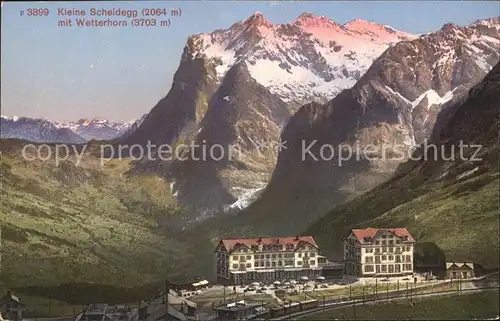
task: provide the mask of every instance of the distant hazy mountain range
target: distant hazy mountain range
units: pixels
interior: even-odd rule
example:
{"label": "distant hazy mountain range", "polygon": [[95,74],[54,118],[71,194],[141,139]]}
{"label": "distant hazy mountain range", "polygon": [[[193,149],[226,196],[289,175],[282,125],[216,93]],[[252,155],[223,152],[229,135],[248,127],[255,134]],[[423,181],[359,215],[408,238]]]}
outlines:
{"label": "distant hazy mountain range", "polygon": [[139,119],[126,122],[112,122],[102,118],[84,119],[64,123],[60,123],[44,119],[37,119],[25,117],[10,116],[1,116],[0,129],[0,138],[10,138],[19,139],[36,142],[59,143],[84,143],[91,140],[110,140],[126,134],[138,127],[144,118],[144,116]]}

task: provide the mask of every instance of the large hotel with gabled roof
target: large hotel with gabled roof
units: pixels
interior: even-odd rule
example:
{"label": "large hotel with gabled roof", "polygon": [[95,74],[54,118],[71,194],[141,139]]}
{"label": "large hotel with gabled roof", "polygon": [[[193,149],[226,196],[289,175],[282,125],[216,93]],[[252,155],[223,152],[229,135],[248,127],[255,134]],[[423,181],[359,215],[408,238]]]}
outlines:
{"label": "large hotel with gabled roof", "polygon": [[319,255],[319,247],[312,236],[299,236],[295,237],[261,238],[221,239],[215,251],[217,282],[225,284],[245,284],[253,282],[271,282],[277,280],[294,279],[298,280],[302,277],[314,278],[320,275],[322,270],[321,263],[327,259]]}
{"label": "large hotel with gabled roof", "polygon": [[344,274],[356,277],[371,277],[384,276],[384,277],[409,275],[413,274],[413,257],[415,240],[406,228],[367,228],[365,229],[351,229],[344,239]]}

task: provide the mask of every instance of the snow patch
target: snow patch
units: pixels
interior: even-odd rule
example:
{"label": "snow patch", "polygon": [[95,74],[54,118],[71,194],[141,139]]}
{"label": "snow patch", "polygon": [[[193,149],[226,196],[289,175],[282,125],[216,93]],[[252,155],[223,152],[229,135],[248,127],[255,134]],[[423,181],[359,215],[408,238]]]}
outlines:
{"label": "snow patch", "polygon": [[235,187],[232,191],[238,194],[237,199],[235,202],[225,207],[225,211],[241,210],[249,206],[255,199],[257,195],[260,191],[264,189],[266,184],[262,182],[257,183],[258,187],[248,189]]}
{"label": "snow patch", "polygon": [[421,101],[425,98],[427,98],[428,105],[426,106],[427,110],[433,105],[441,105],[449,101],[453,98],[456,88],[450,91],[448,91],[442,98],[435,90],[431,89],[427,91],[420,95],[417,99],[412,102],[411,103],[412,110],[417,106],[419,105]]}
{"label": "snow patch", "polygon": [[467,171],[457,176],[457,180],[460,180],[471,175],[480,169],[478,168],[480,167],[475,167],[474,169]]}

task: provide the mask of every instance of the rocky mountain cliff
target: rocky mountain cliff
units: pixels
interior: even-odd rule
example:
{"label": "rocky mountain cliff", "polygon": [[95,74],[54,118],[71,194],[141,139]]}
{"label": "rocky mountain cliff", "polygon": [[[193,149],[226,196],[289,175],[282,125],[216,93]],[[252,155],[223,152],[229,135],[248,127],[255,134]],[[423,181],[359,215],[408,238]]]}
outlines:
{"label": "rocky mountain cliff", "polygon": [[[482,79],[485,75],[499,60],[498,48],[500,41],[500,24],[498,19],[488,19],[463,27],[448,24],[439,30],[410,41],[403,41],[386,50],[351,89],[345,90],[325,105],[314,103],[303,106],[292,116],[283,133],[282,140],[287,142],[287,148],[279,154],[277,165],[270,182],[259,199],[234,220],[270,234],[284,234],[297,233],[300,226],[315,219],[321,213],[353,196],[368,190],[390,177],[401,163],[408,158],[414,148],[430,136],[436,122],[437,115],[443,107],[452,109],[455,102],[462,101],[469,88]],[[293,220],[294,224],[287,225],[279,224],[285,220]],[[267,224],[265,228],[261,222],[269,223],[270,216],[275,224]],[[439,118],[444,121],[450,117],[445,115]],[[339,146],[348,146],[342,150]]]}
{"label": "rocky mountain cliff", "polygon": [[228,71],[216,93],[212,97],[206,114],[194,139],[198,147],[191,152],[186,150],[182,160],[180,158],[175,160],[170,171],[171,178],[175,181],[174,188],[179,202],[196,208],[206,214],[224,210],[226,205],[228,210],[244,207],[245,196],[242,192],[265,186],[276,163],[277,152],[274,143],[278,141],[282,128],[290,115],[286,103],[259,84],[251,77],[245,60],[237,63]]}
{"label": "rocky mountain cliff", "polygon": [[234,24],[230,28],[189,37],[170,91],[151,111],[134,133],[117,142],[121,144],[168,144],[173,148],[194,142],[203,143],[208,148],[215,145],[231,146],[239,156],[232,161],[202,162],[143,160],[136,165],[137,172],[152,171],[158,172],[174,181],[173,189],[182,204],[204,213],[238,209],[246,206],[267,183],[276,163],[276,149],[282,128],[290,115],[303,103],[315,100],[324,102],[333,97],[341,90],[352,86],[384,50],[395,43],[415,36],[367,21],[355,20],[341,26],[327,18],[305,13],[288,24],[272,24],[258,12],[245,20]]}

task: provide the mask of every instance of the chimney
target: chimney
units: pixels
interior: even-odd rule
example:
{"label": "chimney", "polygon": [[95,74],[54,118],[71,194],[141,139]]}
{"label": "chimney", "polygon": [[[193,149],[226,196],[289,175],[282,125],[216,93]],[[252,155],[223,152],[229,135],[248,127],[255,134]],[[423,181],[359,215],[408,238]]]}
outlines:
{"label": "chimney", "polygon": [[299,240],[299,236],[295,236],[297,237],[294,239],[298,241]]}
{"label": "chimney", "polygon": [[259,238],[258,242],[262,242],[262,238],[263,237]]}
{"label": "chimney", "polygon": [[280,243],[280,239],[278,237],[276,240],[277,245],[278,244]]}

